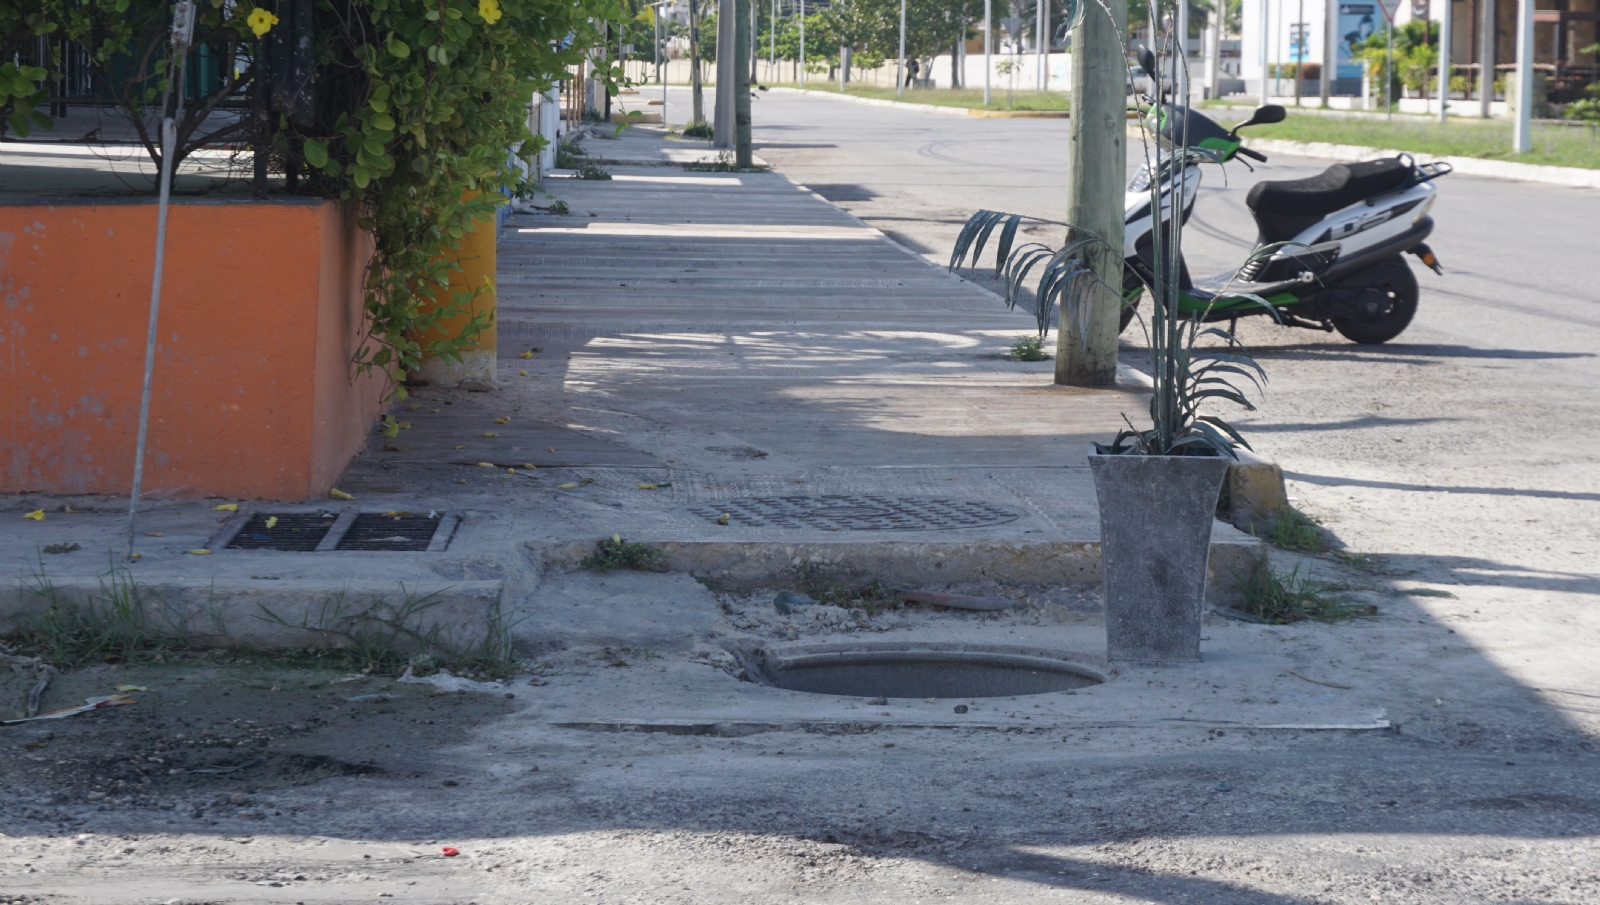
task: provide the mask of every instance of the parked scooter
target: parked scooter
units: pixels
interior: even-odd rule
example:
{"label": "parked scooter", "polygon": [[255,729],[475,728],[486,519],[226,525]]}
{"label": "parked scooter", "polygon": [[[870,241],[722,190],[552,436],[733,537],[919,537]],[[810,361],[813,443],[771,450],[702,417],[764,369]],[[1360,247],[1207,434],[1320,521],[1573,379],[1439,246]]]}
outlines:
{"label": "parked scooter", "polygon": [[[1331,166],[1312,178],[1257,183],[1245,198],[1259,229],[1258,252],[1239,270],[1195,280],[1179,260],[1180,311],[1214,321],[1268,313],[1255,299],[1269,301],[1283,324],[1338,332],[1357,343],[1383,343],[1399,335],[1412,320],[1418,304],[1419,286],[1403,255],[1409,253],[1442,275],[1438,260],[1425,241],[1435,225],[1428,214],[1437,193],[1431,181],[1453,170],[1447,163],[1419,164],[1407,153],[1396,158]],[[1194,109],[1161,102],[1151,107],[1151,124],[1180,151],[1145,165],[1127,186],[1125,217],[1124,330],[1145,287],[1154,283],[1153,232],[1159,224],[1151,205],[1150,182],[1159,178],[1161,197],[1160,223],[1165,225],[1173,214],[1172,184],[1182,177],[1181,215],[1187,222],[1201,182],[1200,163],[1223,163],[1241,156],[1265,163],[1268,157],[1243,146],[1238,131],[1251,126],[1284,121],[1287,112],[1277,104],[1258,107],[1250,118],[1229,130]]]}

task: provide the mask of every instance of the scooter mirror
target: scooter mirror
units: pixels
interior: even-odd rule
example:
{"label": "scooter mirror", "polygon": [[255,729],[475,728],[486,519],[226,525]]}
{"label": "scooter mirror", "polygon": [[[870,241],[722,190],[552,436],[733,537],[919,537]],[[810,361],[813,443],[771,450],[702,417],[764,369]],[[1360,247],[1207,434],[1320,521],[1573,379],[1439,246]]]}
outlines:
{"label": "scooter mirror", "polygon": [[1238,125],[1235,129],[1256,125],[1280,123],[1286,119],[1286,109],[1279,105],[1264,105],[1255,109],[1249,119]]}
{"label": "scooter mirror", "polygon": [[1135,56],[1137,61],[1146,74],[1153,79],[1157,71],[1157,63],[1156,58],[1152,50],[1147,46],[1141,46],[1136,49]]}
{"label": "scooter mirror", "polygon": [[1257,108],[1252,117],[1253,124],[1272,124],[1281,122],[1286,119],[1286,111],[1284,107],[1277,105],[1265,105]]}

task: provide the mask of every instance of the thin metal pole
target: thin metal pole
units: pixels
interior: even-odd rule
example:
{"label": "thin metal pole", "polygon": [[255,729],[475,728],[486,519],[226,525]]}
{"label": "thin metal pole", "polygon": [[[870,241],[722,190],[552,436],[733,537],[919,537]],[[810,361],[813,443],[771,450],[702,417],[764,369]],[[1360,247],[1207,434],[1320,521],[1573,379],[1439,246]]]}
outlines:
{"label": "thin metal pole", "polygon": [[1446,1],[1442,6],[1439,39],[1439,78],[1438,97],[1439,101],[1438,122],[1443,125],[1447,122],[1452,70],[1451,59],[1451,48],[1453,17],[1452,2]]}
{"label": "thin metal pole", "polygon": [[1047,28],[1047,20],[1048,14],[1044,0],[1036,0],[1036,74],[1037,90],[1043,91],[1047,89],[1048,81],[1046,70],[1048,33]]}
{"label": "thin metal pole", "polygon": [[1393,92],[1393,20],[1389,19],[1386,32],[1387,38],[1387,47],[1384,90],[1386,101],[1386,119],[1392,119],[1394,105]]}
{"label": "thin metal pole", "polygon": [[777,0],[772,0],[771,9],[771,16],[769,20],[769,68],[768,79],[772,79],[776,66],[776,27],[778,19],[778,9]]}
{"label": "thin metal pole", "polygon": [[[159,180],[158,218],[156,231],[152,286],[147,327],[147,336],[126,539],[126,560],[133,561],[138,507],[142,492],[142,481],[147,444],[153,373],[157,342],[166,235],[176,141],[176,118],[182,116],[186,67],[186,54],[193,30],[193,8],[189,0],[179,0],[174,10],[165,88],[163,92],[161,134],[162,153]],[[259,59],[252,63],[255,73],[252,78],[264,78]],[[177,89],[175,106],[172,99],[174,85]]]}
{"label": "thin metal pole", "polygon": [[799,0],[799,54],[800,58],[799,73],[799,85],[804,88],[806,78],[806,44],[805,21],[805,0]]}
{"label": "thin metal pole", "polygon": [[985,0],[984,57],[984,102],[985,108],[991,104],[992,43],[992,0]]}
{"label": "thin metal pole", "polygon": [[[1513,123],[1513,151],[1518,154],[1528,153],[1531,149],[1531,118],[1533,98],[1534,8],[1534,0],[1519,0],[1517,11],[1516,46],[1516,106]],[[1508,89],[1508,102],[1512,98]]]}
{"label": "thin metal pole", "polygon": [[897,74],[897,96],[904,96],[904,84],[906,80],[906,0],[901,0],[900,8]]}

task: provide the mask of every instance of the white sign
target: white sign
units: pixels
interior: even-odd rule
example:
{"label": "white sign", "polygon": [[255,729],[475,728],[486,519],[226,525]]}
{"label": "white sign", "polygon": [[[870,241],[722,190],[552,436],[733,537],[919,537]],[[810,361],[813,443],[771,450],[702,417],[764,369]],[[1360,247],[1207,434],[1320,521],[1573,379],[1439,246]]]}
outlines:
{"label": "white sign", "polygon": [[1400,5],[1401,0],[1379,0],[1379,3],[1387,19],[1392,23]]}

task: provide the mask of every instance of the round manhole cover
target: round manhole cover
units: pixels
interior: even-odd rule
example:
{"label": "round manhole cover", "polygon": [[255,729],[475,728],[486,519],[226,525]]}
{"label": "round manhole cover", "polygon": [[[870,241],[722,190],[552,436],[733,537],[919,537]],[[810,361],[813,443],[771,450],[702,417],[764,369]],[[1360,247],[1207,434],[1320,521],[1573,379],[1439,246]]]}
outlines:
{"label": "round manhole cover", "polygon": [[1020,517],[1019,512],[984,502],[947,499],[910,498],[858,495],[817,496],[799,496],[748,498],[700,504],[690,508],[690,513],[717,523],[750,527],[809,528],[828,531],[931,530],[971,528],[1010,522]]}

